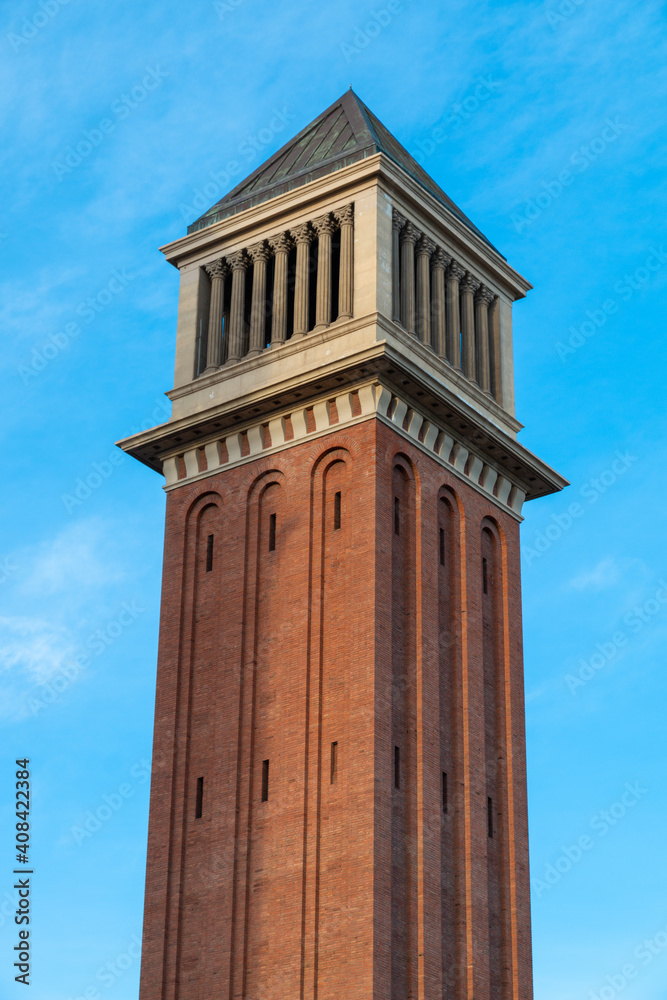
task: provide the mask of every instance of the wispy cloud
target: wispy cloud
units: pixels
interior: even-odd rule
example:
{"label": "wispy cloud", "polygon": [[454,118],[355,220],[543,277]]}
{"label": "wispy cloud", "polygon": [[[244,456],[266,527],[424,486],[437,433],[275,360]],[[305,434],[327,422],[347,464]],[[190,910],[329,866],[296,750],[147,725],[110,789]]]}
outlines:
{"label": "wispy cloud", "polygon": [[620,578],[620,569],[613,557],[606,557],[591,569],[583,571],[569,581],[568,586],[578,591],[591,590],[598,591],[613,586]]}

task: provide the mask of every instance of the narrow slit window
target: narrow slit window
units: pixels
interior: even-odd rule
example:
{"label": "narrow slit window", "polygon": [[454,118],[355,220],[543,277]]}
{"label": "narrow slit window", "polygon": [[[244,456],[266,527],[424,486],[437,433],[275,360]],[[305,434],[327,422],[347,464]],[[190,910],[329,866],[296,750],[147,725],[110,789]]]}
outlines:
{"label": "narrow slit window", "polygon": [[399,536],[400,533],[400,501],[398,497],[395,497],[394,502],[394,533]]}
{"label": "narrow slit window", "polygon": [[400,787],[400,748],[397,746],[395,746],[394,753],[394,787],[399,790]]}
{"label": "narrow slit window", "polygon": [[204,781],[203,777],[198,777],[197,782],[196,790],[195,813],[195,818],[197,819],[202,817],[203,813],[203,789]]}
{"label": "narrow slit window", "polygon": [[272,513],[270,516],[269,525],[269,551],[274,551],[276,547],[276,514]]}
{"label": "narrow slit window", "polygon": [[486,558],[482,558],[482,574],[483,590],[484,594],[488,594],[488,573],[487,562]]}
{"label": "narrow slit window", "polygon": [[487,801],[487,815],[488,837],[492,838],[494,834],[493,819],[493,805],[492,798],[488,796]]}
{"label": "narrow slit window", "polygon": [[448,796],[447,773],[442,771],[442,800],[443,812],[446,813],[448,812]]}
{"label": "narrow slit window", "polygon": [[337,781],[338,763],[338,742],[332,742],[331,745],[330,778],[330,783],[334,785]]}
{"label": "narrow slit window", "polygon": [[269,793],[269,759],[262,761],[262,772],[261,795],[261,801],[264,802],[268,801]]}
{"label": "narrow slit window", "polygon": [[207,538],[206,561],[206,572],[212,571],[213,565],[213,555],[214,535],[210,534]]}
{"label": "narrow slit window", "polygon": [[444,528],[439,528],[439,557],[440,565],[445,566],[445,533]]}
{"label": "narrow slit window", "polygon": [[335,493],[334,498],[334,530],[337,530],[341,528],[341,491]]}

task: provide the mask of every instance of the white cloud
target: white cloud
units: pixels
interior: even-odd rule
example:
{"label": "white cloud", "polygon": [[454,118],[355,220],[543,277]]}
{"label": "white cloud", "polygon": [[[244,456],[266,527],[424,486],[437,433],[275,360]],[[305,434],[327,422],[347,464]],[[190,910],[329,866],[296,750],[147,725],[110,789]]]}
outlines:
{"label": "white cloud", "polygon": [[125,577],[115,557],[113,541],[110,536],[111,527],[95,517],[69,525],[52,540],[45,542],[37,549],[33,567],[22,588],[25,593],[32,595],[67,595],[69,606],[81,604],[90,598],[89,589],[98,589],[107,585],[119,582]]}
{"label": "white cloud", "polygon": [[579,591],[590,590],[601,590],[614,585],[618,580],[620,576],[620,571],[615,561],[612,557],[608,557],[597,564],[593,569],[584,571],[569,581],[569,587]]}

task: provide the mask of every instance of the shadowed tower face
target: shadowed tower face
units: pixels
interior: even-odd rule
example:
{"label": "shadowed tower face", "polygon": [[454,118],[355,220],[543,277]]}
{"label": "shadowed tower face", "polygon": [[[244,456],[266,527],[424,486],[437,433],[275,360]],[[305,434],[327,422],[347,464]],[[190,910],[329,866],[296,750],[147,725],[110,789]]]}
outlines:
{"label": "shadowed tower face", "polygon": [[122,447],[166,478],[167,510],[140,1000],[528,1000],[532,996],[518,529],[523,501],[561,489],[565,480],[518,443],[513,404],[511,305],[530,288],[351,90],[162,251],[181,272],[173,414],[167,423],[122,442]]}

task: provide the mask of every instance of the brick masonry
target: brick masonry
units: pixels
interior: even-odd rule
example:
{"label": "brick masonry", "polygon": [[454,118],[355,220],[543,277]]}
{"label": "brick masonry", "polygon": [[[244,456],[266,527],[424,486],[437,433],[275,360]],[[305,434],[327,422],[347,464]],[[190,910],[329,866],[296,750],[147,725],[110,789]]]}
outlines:
{"label": "brick masonry", "polygon": [[[532,997],[519,552],[519,523],[503,503],[475,489],[377,416],[172,488],[168,495],[140,1000],[442,1000],[528,1000]],[[200,818],[196,816],[198,779],[204,779]],[[337,493],[340,497],[340,527],[336,527]]]}

